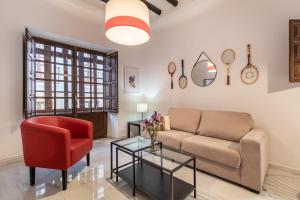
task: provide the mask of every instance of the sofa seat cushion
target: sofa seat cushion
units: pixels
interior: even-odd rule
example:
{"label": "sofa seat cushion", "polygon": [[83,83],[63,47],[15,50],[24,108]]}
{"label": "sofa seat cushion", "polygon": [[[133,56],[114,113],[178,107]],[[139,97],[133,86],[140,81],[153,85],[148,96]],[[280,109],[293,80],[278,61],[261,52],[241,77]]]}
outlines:
{"label": "sofa seat cushion", "polygon": [[71,163],[72,165],[79,161],[83,157],[91,150],[91,141],[88,139],[71,139],[71,147],[70,145],[71,153]]}
{"label": "sofa seat cushion", "polygon": [[238,143],[233,142],[214,138],[196,135],[197,136],[190,137],[183,139],[181,148],[182,150],[193,154],[201,158],[203,158],[235,168],[239,168],[241,164],[240,148],[240,144]]}
{"label": "sofa seat cushion", "polygon": [[251,130],[252,126],[252,119],[250,114],[246,113],[233,112],[219,111],[202,111],[201,122],[197,131],[199,135],[217,138],[231,141],[235,142],[239,142],[244,135]]}
{"label": "sofa seat cushion", "polygon": [[168,114],[170,118],[170,121],[171,129],[189,132],[190,133],[196,134],[199,124],[201,115],[201,111],[196,109],[180,108],[170,108]]}
{"label": "sofa seat cushion", "polygon": [[181,146],[181,141],[185,138],[191,137],[195,135],[193,134],[181,131],[173,130],[169,130],[171,131],[158,131],[157,138],[157,140],[162,142],[163,145],[180,150]]}

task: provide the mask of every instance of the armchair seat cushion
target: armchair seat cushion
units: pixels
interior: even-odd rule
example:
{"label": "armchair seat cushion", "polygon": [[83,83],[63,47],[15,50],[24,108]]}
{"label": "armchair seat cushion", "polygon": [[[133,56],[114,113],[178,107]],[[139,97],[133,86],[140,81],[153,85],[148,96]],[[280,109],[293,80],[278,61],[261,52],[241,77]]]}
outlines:
{"label": "armchair seat cushion", "polygon": [[157,135],[157,140],[161,141],[163,144],[164,145],[165,145],[172,148],[179,149],[181,148],[181,141],[185,138],[191,137],[195,135],[193,134],[181,131],[173,130],[169,130],[171,131],[159,131]]}
{"label": "armchair seat cushion", "polygon": [[70,148],[71,152],[71,162],[72,166],[74,164],[83,158],[86,154],[88,152],[91,150],[91,140],[89,139],[71,139],[71,144]]}
{"label": "armchair seat cushion", "polygon": [[219,163],[235,168],[239,168],[241,164],[240,148],[240,144],[238,143],[228,141],[214,138],[196,135],[197,136],[190,137],[183,139],[181,149],[182,147],[182,150],[193,154],[200,157],[201,158],[203,158]]}

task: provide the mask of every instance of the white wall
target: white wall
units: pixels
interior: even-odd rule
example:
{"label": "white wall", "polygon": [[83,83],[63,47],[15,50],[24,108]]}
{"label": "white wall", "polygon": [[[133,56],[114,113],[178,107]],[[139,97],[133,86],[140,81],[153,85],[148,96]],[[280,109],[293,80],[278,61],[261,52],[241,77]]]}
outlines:
{"label": "white wall", "polygon": [[[146,100],[149,104],[149,115],[154,109],[165,114],[170,106],[195,107],[203,109],[243,111],[252,113],[256,126],[267,128],[271,138],[271,161],[274,163],[300,169],[300,127],[297,122],[300,117],[299,101],[300,95],[299,84],[288,83],[288,18],[300,18],[299,8],[300,2],[296,0],[275,1],[271,0],[254,0],[250,1],[234,0],[195,0],[184,7],[178,7],[175,12],[169,14],[153,24],[153,31],[151,40],[148,44],[137,47],[120,47],[109,42],[104,38],[103,23],[103,13],[70,0],[1,0],[0,5],[0,95],[0,109],[2,113],[0,117],[0,160],[21,155],[22,151],[19,128],[19,124],[22,119],[22,36],[25,26],[78,39],[106,47],[111,47],[119,50],[119,77],[120,111],[118,115],[109,115],[109,136],[118,137],[126,135],[126,121],[139,118],[135,111],[137,102]],[[218,74],[216,82],[207,88],[200,88],[191,83],[190,72],[194,63],[203,49],[218,64]],[[245,49],[248,43],[253,44],[253,61],[259,68],[261,74],[259,81],[253,86],[243,85],[239,79],[239,73],[246,63]],[[124,94],[123,81],[124,66],[140,67],[142,72],[142,94]],[[170,80],[167,70],[167,66],[170,61],[175,61],[179,69],[181,58],[185,59],[187,75],[190,79],[186,90],[179,89],[177,82],[173,91],[170,90]],[[237,59],[232,68],[232,85],[228,87],[225,83],[225,69],[220,60],[220,56],[224,48],[234,48],[237,54]],[[175,77],[176,81],[181,73],[178,69]]]}
{"label": "white wall", "polygon": [[[113,44],[105,38],[103,25],[104,21],[104,15],[102,11],[80,1],[70,0],[0,0],[0,61],[0,109],[1,113],[0,118],[0,161],[21,156],[22,152],[21,138],[19,126],[23,118],[22,103],[23,99],[23,88],[22,84],[23,80],[23,56],[22,39],[25,27],[29,27],[40,35],[41,33],[46,32],[49,36],[54,37],[58,36],[58,40],[67,40],[66,42],[76,43],[86,45],[92,44],[91,47],[100,49],[113,48],[119,50],[120,62],[120,78],[123,73],[123,66],[122,62],[130,63],[126,59],[135,57],[143,46],[135,47],[128,49],[119,49],[120,47]],[[135,97],[125,96],[122,91],[123,83],[120,79],[120,116],[126,116],[125,113],[128,109],[133,109],[133,106],[126,106],[128,101],[134,101]],[[109,135],[117,137],[119,119],[115,115],[109,115]]]}
{"label": "white wall", "polygon": [[[154,25],[155,31],[151,42],[147,44],[147,50],[145,54],[144,85],[144,92],[151,103],[163,113],[171,106],[190,107],[212,110],[225,110],[250,112],[255,120],[255,126],[264,128],[268,130],[271,142],[271,162],[277,164],[300,169],[300,128],[299,124],[300,114],[300,90],[297,84],[288,82],[289,53],[288,20],[294,18],[300,18],[300,2],[296,0],[275,1],[271,0],[254,0],[250,1],[234,0],[205,0],[195,1],[189,5],[189,9],[181,9],[176,13],[166,17]],[[217,65],[218,71],[217,80],[209,87],[201,88],[192,83],[190,75],[193,65],[201,51],[205,51]],[[249,86],[243,84],[240,80],[240,72],[247,62],[246,58],[246,46],[249,42],[253,47],[253,63],[259,68],[260,74],[259,80],[255,85]],[[233,48],[237,54],[237,58],[232,68],[232,85],[225,86],[226,70],[220,59],[222,51],[227,48]],[[185,58],[186,70],[189,81],[187,89],[181,90],[178,85],[178,79],[181,73],[180,62],[181,58]],[[170,80],[167,70],[167,66],[170,61],[175,61],[179,69],[176,73],[176,87],[172,92],[169,88]],[[178,21],[172,19],[180,19],[178,16],[183,16],[182,20]]]}

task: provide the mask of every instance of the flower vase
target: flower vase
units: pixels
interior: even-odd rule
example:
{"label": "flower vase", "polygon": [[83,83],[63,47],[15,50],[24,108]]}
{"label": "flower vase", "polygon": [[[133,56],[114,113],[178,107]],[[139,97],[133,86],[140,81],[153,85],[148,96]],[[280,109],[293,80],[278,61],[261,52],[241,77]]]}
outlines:
{"label": "flower vase", "polygon": [[158,131],[156,130],[153,130],[149,131],[150,140],[151,140],[150,148],[149,148],[151,152],[152,152],[156,151],[155,144]]}

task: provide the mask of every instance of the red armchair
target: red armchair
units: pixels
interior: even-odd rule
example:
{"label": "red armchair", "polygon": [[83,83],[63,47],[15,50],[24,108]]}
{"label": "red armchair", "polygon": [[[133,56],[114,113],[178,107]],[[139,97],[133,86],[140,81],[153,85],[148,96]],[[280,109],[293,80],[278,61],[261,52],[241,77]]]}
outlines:
{"label": "red armchair", "polygon": [[29,166],[30,176],[30,184],[35,185],[35,169],[36,167],[62,170],[63,190],[67,190],[67,169],[86,156],[87,158],[87,164],[89,167],[90,161],[90,156],[89,152],[92,150],[93,140],[93,126],[91,122],[78,119],[54,116],[47,116],[45,117],[36,117],[24,120],[21,124],[21,130],[24,159],[26,166]]}

